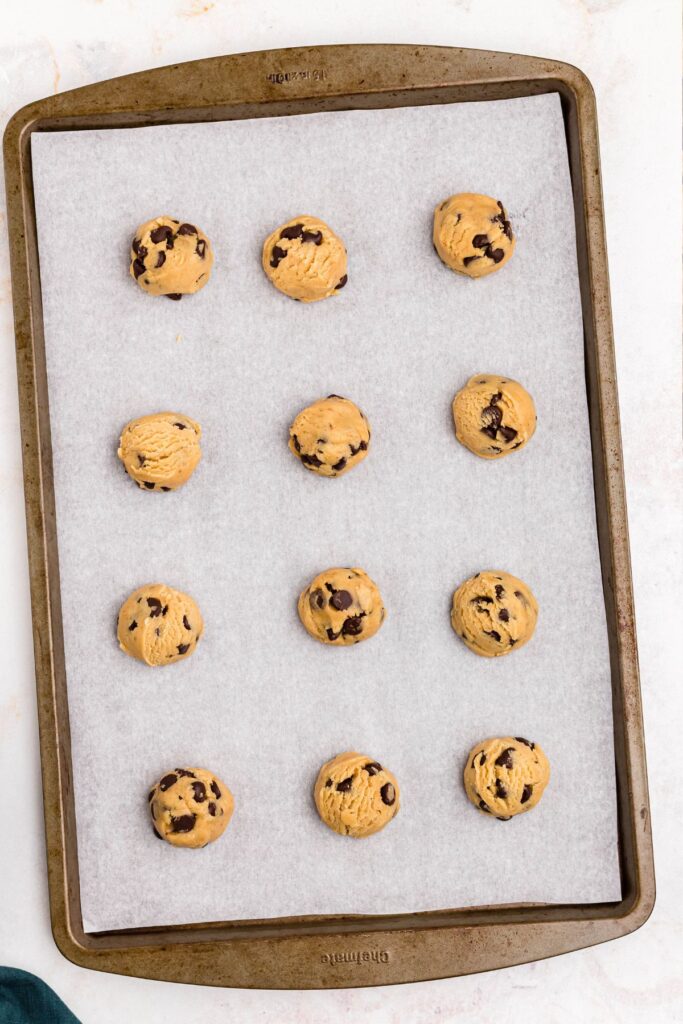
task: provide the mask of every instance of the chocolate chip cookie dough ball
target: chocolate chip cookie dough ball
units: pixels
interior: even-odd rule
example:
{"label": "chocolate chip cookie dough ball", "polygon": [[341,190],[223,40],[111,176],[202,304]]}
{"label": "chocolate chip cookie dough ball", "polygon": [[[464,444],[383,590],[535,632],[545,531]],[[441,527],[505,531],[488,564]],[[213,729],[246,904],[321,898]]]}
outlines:
{"label": "chocolate chip cookie dough ball", "polygon": [[117,453],[127,472],[143,489],[163,491],[175,490],[187,482],[201,458],[201,429],[198,423],[180,413],[162,412],[141,417],[127,423],[122,432]]}
{"label": "chocolate chip cookie dough ball", "polygon": [[457,393],[452,404],[452,408],[457,439],[474,454],[486,459],[497,459],[525,446],[535,432],[537,419],[535,407],[532,397],[521,384],[511,378],[488,374],[477,374],[470,378],[464,388]]}
{"label": "chocolate chip cookie dough ball", "polygon": [[152,666],[167,665],[188,657],[194,651],[203,631],[203,620],[198,607],[190,596],[165,585],[156,583],[146,585],[134,591],[123,604],[118,615],[117,636],[120,648],[127,654]]}
{"label": "chocolate chip cookie dough ball", "polygon": [[144,291],[152,295],[163,295],[171,299],[179,300],[183,295],[198,292],[208,282],[213,262],[213,255],[209,240],[195,225],[164,216],[160,216],[139,226],[132,241],[130,257],[130,273]]}
{"label": "chocolate chip cookie dough ball", "polygon": [[508,820],[515,815],[527,812],[537,805],[542,796],[550,777],[550,766],[547,758],[539,745],[521,737],[499,737],[483,740],[471,749],[464,770],[464,783],[467,796],[474,805],[484,813],[492,815],[501,820]]}
{"label": "chocolate chip cookie dough ball", "polygon": [[436,207],[434,215],[433,242],[439,256],[450,269],[473,278],[485,276],[501,268],[511,257],[514,251],[515,243],[509,219],[501,202],[485,195],[463,193],[451,196]]}
{"label": "chocolate chip cookie dough ball", "polygon": [[234,807],[233,797],[227,786],[208,770],[199,768],[177,768],[163,776],[149,792],[148,799],[154,834],[174,846],[193,848],[203,847],[219,838],[225,830],[231,818]]}
{"label": "chocolate chip cookie dough ball", "polygon": [[367,454],[371,436],[369,424],[360,409],[351,400],[333,395],[313,403],[298,414],[290,428],[289,448],[299,459],[306,468],[322,476],[332,477],[341,475],[363,460]]}
{"label": "chocolate chip cookie dough ball", "polygon": [[468,579],[454,592],[450,619],[454,630],[474,653],[487,657],[496,657],[505,655],[527,643],[533,635],[538,617],[538,604],[529,587],[516,577],[500,571],[483,571]]}
{"label": "chocolate chip cookie dough ball", "polygon": [[344,752],[322,766],[314,788],[314,798],[320,818],[331,829],[339,834],[359,838],[370,836],[385,827],[398,812],[400,804],[398,783],[394,775],[368,756],[354,752]]}
{"label": "chocolate chip cookie dough ball", "polygon": [[374,635],[383,623],[386,614],[378,587],[361,568],[331,568],[316,576],[300,596],[298,604],[299,615],[302,623],[311,636],[324,643],[338,646],[355,644]]}
{"label": "chocolate chip cookie dough ball", "polygon": [[308,216],[299,216],[278,227],[263,244],[262,263],[265,273],[274,286],[288,296],[303,302],[313,302],[333,296],[347,284],[347,254],[343,243],[327,224],[316,218]]}

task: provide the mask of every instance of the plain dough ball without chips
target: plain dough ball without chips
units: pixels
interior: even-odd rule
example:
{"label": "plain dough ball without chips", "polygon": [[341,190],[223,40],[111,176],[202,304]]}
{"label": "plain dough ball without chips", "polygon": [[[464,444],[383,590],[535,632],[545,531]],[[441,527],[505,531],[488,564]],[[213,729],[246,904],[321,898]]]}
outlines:
{"label": "plain dough ball without chips", "polygon": [[156,583],[146,585],[134,591],[123,604],[118,615],[117,636],[120,648],[127,654],[152,666],[167,665],[188,657],[194,651],[203,631],[203,620],[198,607],[190,596],[165,585]]}
{"label": "plain dough ball without chips", "polygon": [[532,397],[518,382],[506,377],[487,374],[476,374],[470,378],[464,388],[457,393],[452,404],[452,408],[457,439],[474,454],[486,459],[499,458],[525,446],[535,432],[537,419],[535,407]]}
{"label": "plain dough ball without chips", "polygon": [[368,756],[354,752],[344,752],[322,766],[314,788],[314,798],[318,812],[323,822],[331,829],[339,834],[359,838],[370,836],[385,827],[398,812],[400,804],[399,786],[394,775]]}
{"label": "plain dough ball without chips", "polygon": [[464,771],[464,784],[468,798],[480,810],[501,820],[508,820],[513,816],[527,812],[537,805],[542,796],[550,777],[550,766],[547,758],[539,745],[521,737],[499,737],[484,740],[474,746],[469,753]]}
{"label": "plain dough ball without chips", "polygon": [[302,623],[310,635],[323,643],[333,645],[352,645],[369,638],[378,631],[384,620],[386,613],[378,587],[361,568],[331,568],[316,576],[299,597],[298,611]]}
{"label": "plain dough ball without chips", "polygon": [[363,460],[367,454],[371,435],[369,425],[363,413],[352,401],[334,394],[313,403],[298,414],[290,428],[289,448],[299,459],[306,468],[322,476],[332,477],[341,475]]}
{"label": "plain dough ball without chips", "polygon": [[160,216],[143,224],[137,229],[131,245],[130,261],[130,273],[144,291],[155,296],[164,295],[169,298],[179,300],[183,294],[197,293],[208,282],[213,262],[213,254],[209,240],[199,229],[192,224],[166,216]]}
{"label": "plain dough ball without chips", "polygon": [[474,653],[487,657],[496,657],[505,655],[527,643],[531,638],[535,629],[538,615],[538,604],[529,587],[520,579],[501,571],[482,571],[464,582],[454,593],[451,614],[451,621],[454,630]]}
{"label": "plain dough ball without chips", "polygon": [[119,443],[118,454],[127,472],[143,489],[166,491],[175,490],[187,482],[201,458],[201,429],[198,423],[180,413],[162,412],[149,415],[130,421],[123,429]]}
{"label": "plain dough ball without chips", "polygon": [[232,794],[224,782],[205,769],[197,768],[177,768],[162,776],[148,794],[148,799],[154,834],[174,846],[193,848],[203,847],[219,838],[225,830],[233,813],[234,803]]}
{"label": "plain dough ball without chips", "polygon": [[316,218],[308,216],[299,216],[282,225],[269,235],[263,244],[262,265],[267,276],[274,286],[290,297],[303,302],[313,302],[333,296],[347,284],[347,254],[343,243],[327,224]]}
{"label": "plain dough ball without chips", "polygon": [[506,264],[514,252],[515,242],[510,223],[502,203],[488,196],[477,194],[464,193],[451,196],[436,207],[434,215],[433,242],[439,256],[450,269],[472,278],[482,277],[499,269]]}

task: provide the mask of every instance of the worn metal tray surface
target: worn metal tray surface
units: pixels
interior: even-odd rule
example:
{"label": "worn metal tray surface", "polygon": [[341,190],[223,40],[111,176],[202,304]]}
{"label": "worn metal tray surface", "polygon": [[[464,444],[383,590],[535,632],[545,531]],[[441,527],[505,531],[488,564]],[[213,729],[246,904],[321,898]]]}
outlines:
{"label": "worn metal tray surface", "polygon": [[[17,355],[52,928],[58,947],[70,960],[85,967],[143,977],[224,986],[302,988],[378,985],[460,975],[547,957],[628,934],[645,922],[654,905],[654,876],[628,542],[594,94],[586,77],[571,65],[514,54],[440,47],[353,45],[265,51],[215,58],[144,72],[51,97],[22,108],[7,125],[4,147]],[[85,934],[81,914],[63,640],[48,398],[30,146],[32,132],[150,125],[279,116],[322,111],[501,99],[557,91],[564,114],[574,199],[585,343],[586,381],[591,431],[597,519],[612,676],[622,898],[616,903],[540,906],[499,906],[380,917],[344,916],[239,921]]]}

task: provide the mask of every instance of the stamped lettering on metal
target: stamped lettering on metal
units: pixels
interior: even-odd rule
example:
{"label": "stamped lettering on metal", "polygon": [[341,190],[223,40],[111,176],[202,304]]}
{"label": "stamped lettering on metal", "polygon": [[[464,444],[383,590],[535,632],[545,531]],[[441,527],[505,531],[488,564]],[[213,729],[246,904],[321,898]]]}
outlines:
{"label": "stamped lettering on metal", "polygon": [[320,958],[320,963],[333,965],[340,964],[352,964],[356,965],[366,963],[378,963],[385,964],[389,962],[391,958],[389,950],[358,950],[356,951],[346,951],[322,954]]}
{"label": "stamped lettering on metal", "polygon": [[323,69],[306,69],[304,70],[296,70],[284,72],[275,72],[267,75],[267,80],[275,84],[281,84],[298,80],[323,80],[327,78],[327,72]]}

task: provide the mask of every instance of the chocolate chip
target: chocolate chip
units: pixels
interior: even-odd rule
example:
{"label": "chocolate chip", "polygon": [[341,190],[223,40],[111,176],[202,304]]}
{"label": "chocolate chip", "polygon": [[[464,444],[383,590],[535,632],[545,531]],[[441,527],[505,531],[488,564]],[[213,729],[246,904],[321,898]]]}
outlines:
{"label": "chocolate chip", "polygon": [[183,618],[183,624],[185,628],[190,632],[192,628],[190,623],[186,615],[184,615]]}
{"label": "chocolate chip", "polygon": [[218,801],[221,797],[221,792],[215,780],[213,780],[210,785],[211,790]]}
{"label": "chocolate chip", "polygon": [[328,627],[326,630],[326,634],[329,641],[332,642],[339,638],[342,632],[335,633],[333,629]]}
{"label": "chocolate chip", "polygon": [[280,233],[280,238],[283,239],[293,240],[302,236],[303,232],[303,223],[298,223],[284,228]]}
{"label": "chocolate chip", "polygon": [[510,638],[509,642],[509,646],[511,647],[515,645],[517,642],[517,640],[512,638]]}
{"label": "chocolate chip", "polygon": [[332,470],[339,472],[345,468],[347,464],[346,458],[342,457],[337,463],[332,466]]}
{"label": "chocolate chip", "polygon": [[136,258],[133,263],[133,268],[134,276],[136,280],[144,273],[146,269],[144,263],[141,258]]}
{"label": "chocolate chip", "polygon": [[485,762],[486,764],[487,757],[484,751],[481,752],[480,760],[479,763],[482,767]]}
{"label": "chocolate chip", "polygon": [[180,301],[182,297],[183,296],[179,293],[166,293],[165,296],[167,298],[176,301]]}
{"label": "chocolate chip", "polygon": [[371,762],[363,766],[364,770],[368,772],[369,775],[373,776],[382,770],[382,766],[377,762]]}
{"label": "chocolate chip", "polygon": [[472,242],[473,248],[484,249],[489,245],[489,240],[487,234],[478,234],[473,237]]}
{"label": "chocolate chip", "polygon": [[182,768],[177,768],[173,770],[175,770],[176,774],[180,777],[187,777],[196,778],[195,773],[186,769]]}
{"label": "chocolate chip", "polygon": [[168,492],[172,489],[170,487],[162,485],[160,488],[162,492]]}
{"label": "chocolate chip", "polygon": [[479,806],[481,810],[487,812],[487,813],[491,813],[489,808],[483,800],[484,799],[480,799],[479,802]]}
{"label": "chocolate chip", "polygon": [[301,446],[297,436],[296,435],[292,435],[292,441],[295,449],[297,453],[301,453]]}
{"label": "chocolate chip", "polygon": [[470,604],[483,604],[487,605],[489,604],[493,604],[493,599],[488,596],[484,595],[480,595],[470,600]]}
{"label": "chocolate chip", "polygon": [[146,247],[142,245],[141,240],[142,239],[134,238],[132,242],[132,248],[136,255],[143,259],[149,253]]}
{"label": "chocolate chip", "polygon": [[144,464],[146,460],[145,456],[138,454],[138,461],[140,466],[144,465]]}
{"label": "chocolate chip", "polygon": [[178,428],[178,429],[183,430],[187,429],[186,425],[180,422],[174,422],[173,425]]}
{"label": "chocolate chip", "polygon": [[467,266],[472,262],[482,257],[476,256],[469,256],[464,258],[463,261],[463,266]]}
{"label": "chocolate chip", "polygon": [[501,783],[500,779],[496,778],[496,796],[504,800],[507,796],[507,790]]}
{"label": "chocolate chip", "polygon": [[161,792],[164,792],[177,782],[178,777],[176,773],[171,773],[164,776],[160,781],[158,787]]}
{"label": "chocolate chip", "polygon": [[200,803],[206,801],[206,786],[200,781],[196,781],[192,783],[193,796],[195,801]]}
{"label": "chocolate chip", "polygon": [[383,803],[388,806],[392,806],[395,802],[396,797],[394,785],[388,782],[381,788],[380,793]]}
{"label": "chocolate chip", "polygon": [[523,804],[528,801],[532,794],[532,785],[525,785],[523,789],[522,794],[520,799],[520,803]]}
{"label": "chocolate chip", "polygon": [[301,235],[302,242],[306,243],[313,242],[316,246],[320,246],[323,239],[322,232],[318,231],[303,231]]}
{"label": "chocolate chip", "polygon": [[170,236],[172,237],[173,233],[172,229],[166,225],[161,225],[151,231],[150,238],[153,243],[157,244],[168,238]]}
{"label": "chocolate chip", "polygon": [[202,259],[206,258],[205,257],[206,251],[206,241],[200,238],[197,242],[195,249],[196,254]]}
{"label": "chocolate chip", "polygon": [[178,644],[177,647],[178,655],[182,655],[186,654],[189,649],[190,644]]}
{"label": "chocolate chip", "polygon": [[520,441],[512,445],[512,450],[514,450],[518,448],[522,445],[522,442]]}
{"label": "chocolate chip", "polygon": [[165,617],[168,611],[168,605],[164,605],[162,609],[162,617]]}
{"label": "chocolate chip", "polygon": [[177,235],[185,235],[196,234],[198,233],[196,228],[194,225],[187,223],[183,223],[177,230]]}
{"label": "chocolate chip", "polygon": [[145,488],[150,489],[154,489],[155,485],[154,482],[147,481],[143,481]]}
{"label": "chocolate chip", "polygon": [[174,833],[186,833],[192,831],[195,825],[196,817],[193,813],[176,817],[171,816],[171,831]]}
{"label": "chocolate chip", "polygon": [[512,233],[510,221],[507,219],[507,215],[502,203],[497,200],[497,204],[500,210],[500,214],[493,219],[501,223],[502,228],[507,237],[512,241]]}
{"label": "chocolate chip", "polygon": [[[499,428],[502,420],[502,411],[495,405],[488,405],[481,411],[481,418],[487,427]],[[495,437],[495,432],[493,436]]]}
{"label": "chocolate chip", "polygon": [[160,629],[158,628],[156,628],[155,631],[156,636],[159,637],[160,635]]}
{"label": "chocolate chip", "polygon": [[325,595],[321,589],[317,589],[311,593],[309,597],[309,602],[312,608],[322,609],[325,605]]}
{"label": "chocolate chip", "polygon": [[509,611],[506,609],[500,609],[498,616],[499,620],[506,623],[509,621]]}
{"label": "chocolate chip", "polygon": [[522,737],[515,737],[516,740],[526,745],[533,750],[535,747],[535,743],[528,740]]}
{"label": "chocolate chip", "polygon": [[353,782],[353,777],[349,777],[344,780],[338,783],[337,782],[336,790],[339,792],[347,792],[351,790]]}
{"label": "chocolate chip", "polygon": [[513,763],[511,755],[515,748],[505,748],[494,762],[496,766],[504,767],[510,770],[513,766]]}
{"label": "chocolate chip", "polygon": [[325,784],[325,788],[331,788],[333,784],[332,779],[330,778],[328,778]]}
{"label": "chocolate chip", "polygon": [[330,600],[330,604],[337,610],[341,611],[345,610],[351,606],[353,600],[351,594],[345,590],[339,590],[333,594]]}
{"label": "chocolate chip", "polygon": [[497,600],[502,600],[505,594],[504,587],[498,583],[495,587],[495,592]]}
{"label": "chocolate chip", "polygon": [[341,290],[347,283],[348,279],[348,275],[346,273],[340,280],[338,284],[335,286],[335,290]]}
{"label": "chocolate chip", "polygon": [[163,838],[157,830],[155,826],[153,826],[153,832],[156,837],[157,838],[161,840],[163,839]]}
{"label": "chocolate chip", "polygon": [[318,467],[323,465],[322,461],[315,455],[310,455],[303,453],[300,456],[301,461],[304,465],[308,465]]}
{"label": "chocolate chip", "polygon": [[502,392],[499,392],[491,396],[490,403],[491,406],[495,406],[502,398]]}
{"label": "chocolate chip", "polygon": [[156,268],[160,268],[164,264],[166,260],[166,256],[164,251],[159,251],[157,255]]}
{"label": "chocolate chip", "polygon": [[497,816],[497,820],[502,821],[510,821],[512,816]]}
{"label": "chocolate chip", "polygon": [[160,616],[162,607],[161,602],[159,599],[152,597],[147,597],[147,603],[150,609],[150,617],[152,618]]}
{"label": "chocolate chip", "polygon": [[132,631],[136,629],[138,625],[137,621],[133,620],[129,626],[129,631]]}
{"label": "chocolate chip", "polygon": [[493,250],[489,247],[487,250],[486,255],[493,260],[496,264],[500,262],[504,259],[504,251],[501,249],[497,249]]}
{"label": "chocolate chip", "polygon": [[156,787],[149,792],[148,797],[148,803],[149,801],[150,803],[154,796],[156,789]]}
{"label": "chocolate chip", "polygon": [[212,800],[207,806],[208,811],[211,816],[216,816],[217,806]]}
{"label": "chocolate chip", "polygon": [[508,444],[516,438],[518,433],[515,429],[508,426],[503,425],[498,428],[503,437]]}
{"label": "chocolate chip", "polygon": [[341,631],[343,635],[354,636],[359,636],[363,628],[362,620],[364,613],[362,615],[349,617],[345,620]]}
{"label": "chocolate chip", "polygon": [[499,633],[494,630],[489,631],[484,631],[485,635],[490,635],[497,643],[501,642],[501,637]]}

